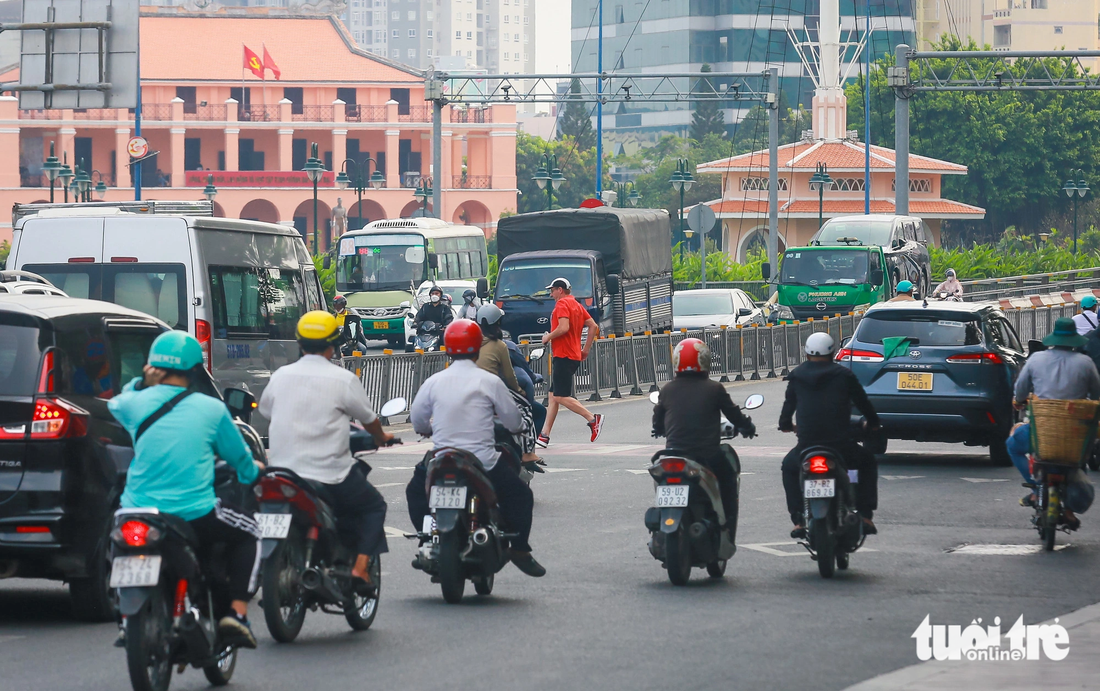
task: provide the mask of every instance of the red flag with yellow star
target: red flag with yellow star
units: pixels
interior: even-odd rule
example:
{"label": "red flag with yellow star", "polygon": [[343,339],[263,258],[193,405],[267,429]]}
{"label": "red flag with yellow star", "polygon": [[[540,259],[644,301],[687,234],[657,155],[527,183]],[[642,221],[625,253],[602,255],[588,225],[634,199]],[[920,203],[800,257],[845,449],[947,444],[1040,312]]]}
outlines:
{"label": "red flag with yellow star", "polygon": [[264,79],[264,69],[263,64],[257,54],[242,44],[243,50],[243,67],[251,71],[257,78]]}

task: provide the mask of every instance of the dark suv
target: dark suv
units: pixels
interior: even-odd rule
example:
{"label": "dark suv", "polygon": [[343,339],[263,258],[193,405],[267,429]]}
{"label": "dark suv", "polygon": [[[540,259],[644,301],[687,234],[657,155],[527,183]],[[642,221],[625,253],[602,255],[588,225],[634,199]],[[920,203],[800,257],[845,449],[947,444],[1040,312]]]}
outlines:
{"label": "dark suv", "polygon": [[133,455],[130,437],[108,412],[107,402],[130,379],[141,374],[151,341],[168,327],[147,315],[109,303],[63,297],[26,295],[0,297],[0,577],[47,578],[68,581],[75,614],[85,620],[109,620],[115,615],[108,585],[109,565],[107,553],[109,525],[123,486],[123,477]]}
{"label": "dark suv", "polygon": [[873,452],[885,453],[887,438],[989,445],[991,461],[997,466],[1011,463],[1004,445],[1016,417],[1012,405],[1012,386],[1027,357],[1013,328],[999,309],[987,304],[911,301],[873,305],[865,315],[852,338],[843,344],[835,359],[851,369],[861,382],[882,421],[884,436],[870,442]]}

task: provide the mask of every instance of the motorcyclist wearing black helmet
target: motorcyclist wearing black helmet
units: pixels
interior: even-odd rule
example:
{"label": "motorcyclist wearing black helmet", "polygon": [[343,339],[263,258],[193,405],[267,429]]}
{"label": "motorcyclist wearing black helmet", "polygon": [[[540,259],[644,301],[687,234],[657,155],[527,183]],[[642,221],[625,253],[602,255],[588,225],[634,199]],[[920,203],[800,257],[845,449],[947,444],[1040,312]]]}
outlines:
{"label": "motorcyclist wearing black helmet", "polygon": [[341,331],[342,337],[339,348],[340,354],[346,356],[350,356],[357,351],[361,353],[366,351],[366,341],[362,326],[361,319],[357,313],[347,308],[347,300],[344,296],[338,295],[332,300],[336,319]]}
{"label": "motorcyclist wearing black helmet", "polygon": [[458,310],[457,318],[462,319],[468,319],[473,321],[477,321],[477,315],[478,311],[481,306],[480,302],[477,297],[475,289],[468,289],[463,292],[463,304]]}
{"label": "motorcyclist wearing black helmet", "polygon": [[429,300],[420,307],[414,319],[414,326],[419,327],[423,322],[431,321],[438,325],[440,332],[453,321],[454,315],[450,304],[443,299],[443,291],[439,286],[433,285],[429,292]]}

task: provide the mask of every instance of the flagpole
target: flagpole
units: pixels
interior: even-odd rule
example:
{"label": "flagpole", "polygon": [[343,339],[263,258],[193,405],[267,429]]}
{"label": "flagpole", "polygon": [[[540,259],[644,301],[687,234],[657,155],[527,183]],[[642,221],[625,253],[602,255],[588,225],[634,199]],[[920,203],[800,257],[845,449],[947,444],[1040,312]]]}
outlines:
{"label": "flagpole", "polygon": [[[263,95],[265,107],[265,122],[266,120],[267,106],[266,83],[266,62],[262,66],[262,76],[261,78],[263,82]],[[262,42],[262,51],[266,56],[266,44]]]}
{"label": "flagpole", "polygon": [[[238,120],[240,120],[242,112],[245,106],[245,46],[242,40],[242,56],[241,101],[238,105]],[[240,163],[238,159],[238,168],[240,168]]]}

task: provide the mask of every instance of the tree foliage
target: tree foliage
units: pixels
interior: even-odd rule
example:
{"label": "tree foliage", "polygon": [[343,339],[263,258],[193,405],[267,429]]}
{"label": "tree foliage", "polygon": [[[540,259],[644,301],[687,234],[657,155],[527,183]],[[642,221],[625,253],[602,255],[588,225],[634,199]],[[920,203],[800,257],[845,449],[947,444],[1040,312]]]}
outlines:
{"label": "tree foliage", "polygon": [[[1029,230],[1039,229],[1050,213],[1065,214],[1070,202],[1060,190],[1071,169],[1084,169],[1086,179],[1096,180],[1100,150],[1100,94],[1090,91],[1044,91],[1028,92],[1002,91],[989,93],[921,92],[910,99],[910,152],[967,165],[967,176],[943,176],[943,196],[987,209],[985,228],[997,235],[1011,223]],[[892,55],[878,61],[870,79],[871,110],[870,117],[872,143],[894,148],[894,95],[886,84],[886,68],[894,64]],[[857,82],[847,86],[849,126],[863,131],[863,83]],[[973,40],[964,46],[957,38],[947,35],[934,48],[940,50],[979,50]],[[946,73],[949,68],[948,62],[932,63],[932,69]],[[1018,63],[1008,69],[1024,70]]]}
{"label": "tree foliage", "polygon": [[[554,208],[574,208],[587,198],[595,196],[596,154],[594,146],[585,148],[577,140],[567,136],[551,141],[544,140],[539,137],[522,132],[517,132],[516,163],[517,185],[519,189],[518,213],[546,210],[547,206],[547,191],[539,188],[533,179],[539,167],[544,165],[544,154],[557,156],[557,164],[565,179],[560,188],[553,193]],[[605,176],[604,189],[610,184],[610,178]]]}
{"label": "tree foliage", "polygon": [[[708,135],[715,135],[722,136],[725,132],[725,124],[723,112],[719,109],[719,101],[697,101],[693,113],[691,131],[691,139],[702,142]],[[714,85],[704,78],[697,81],[697,90],[707,94],[715,91]],[[700,71],[704,73],[712,72],[711,65],[703,64]]]}
{"label": "tree foliage", "polygon": [[[568,99],[559,121],[559,137],[569,136],[577,142],[579,148],[586,149],[595,147],[596,143],[595,133],[592,127],[590,106],[575,98]],[[576,94],[580,92],[580,86],[578,81],[574,80],[570,88],[571,93]]]}

